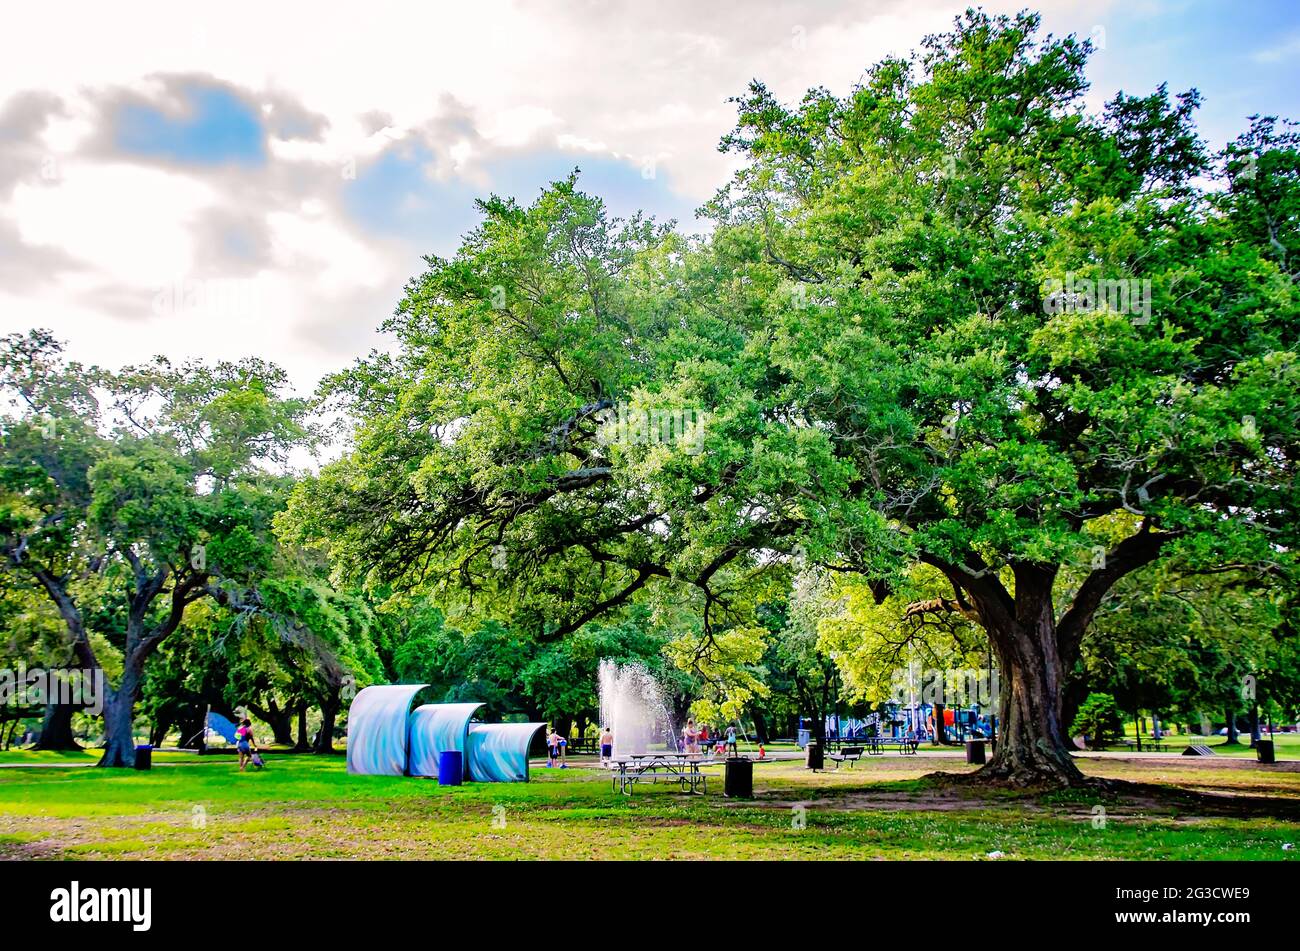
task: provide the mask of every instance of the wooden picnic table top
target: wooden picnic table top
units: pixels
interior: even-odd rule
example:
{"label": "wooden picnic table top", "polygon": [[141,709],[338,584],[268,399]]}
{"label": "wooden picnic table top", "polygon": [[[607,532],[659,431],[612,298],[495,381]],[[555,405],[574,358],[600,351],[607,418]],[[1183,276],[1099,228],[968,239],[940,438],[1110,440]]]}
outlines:
{"label": "wooden picnic table top", "polygon": [[631,763],[640,764],[648,761],[652,762],[658,760],[680,762],[715,762],[715,760],[702,754],[674,753],[651,753],[649,754],[632,754],[610,757],[608,761],[612,763]]}
{"label": "wooden picnic table top", "polygon": [[624,757],[614,757],[609,760],[610,768],[622,772],[633,770],[640,771],[650,771],[662,768],[672,771],[690,769],[696,772],[700,767],[720,764],[721,760],[706,757],[696,754],[635,754]]}

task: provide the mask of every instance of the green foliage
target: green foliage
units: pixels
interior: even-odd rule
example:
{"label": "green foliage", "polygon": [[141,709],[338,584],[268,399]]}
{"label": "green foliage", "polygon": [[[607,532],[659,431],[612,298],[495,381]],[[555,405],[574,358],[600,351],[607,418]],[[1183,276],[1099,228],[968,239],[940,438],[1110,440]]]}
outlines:
{"label": "green foliage", "polygon": [[113,373],[64,361],[61,346],[45,332],[7,336],[0,346],[0,389],[10,396],[14,412],[0,432],[0,545],[7,584],[27,587],[49,601],[63,621],[65,648],[82,668],[101,668],[122,679],[108,699],[110,709],[127,711],[108,720],[108,762],[121,766],[129,749],[129,709],[137,698],[146,661],[181,625],[190,606],[208,597],[241,614],[259,608],[260,596],[252,592],[278,560],[270,519],[284,501],[285,481],[268,475],[261,465],[281,461],[289,447],[306,438],[305,402],[284,396],[284,373],[260,361],[172,369],[165,361]]}
{"label": "green foliage", "polygon": [[384,608],[401,616],[403,628],[397,635],[390,664],[394,679],[401,682],[427,682],[436,700],[472,700],[485,703],[484,715],[493,720],[517,712],[553,721],[578,717],[594,722],[598,717],[597,672],[600,660],[639,661],[664,675],[663,651],[667,637],[645,610],[634,610],[619,624],[590,624],[564,639],[542,641],[490,619],[465,631],[449,624],[442,610],[427,599],[400,600]]}
{"label": "green foliage", "polygon": [[[668,652],[701,683],[706,708],[742,706],[763,692],[764,656],[789,674],[811,659],[794,628],[768,625],[759,606],[779,603],[795,551],[843,576],[843,612],[818,620],[821,654],[836,653],[851,697],[874,697],[900,643],[955,661],[992,648],[1009,667],[1024,619],[1051,616],[1031,633],[1068,669],[1078,660],[1084,632],[1121,578],[1168,557],[1194,572],[1240,566],[1288,577],[1295,547],[1300,390],[1294,273],[1300,179],[1291,127],[1264,118],[1216,157],[1195,132],[1196,92],[1119,95],[1096,114],[1085,109],[1087,41],[1042,35],[1037,14],[997,16],[971,10],[909,58],[885,58],[843,97],[818,88],[789,106],[756,81],[738,101],[738,123],[722,145],[741,159],[741,170],[707,207],[710,236],[688,241],[643,221],[616,222],[569,177],[526,206],[495,197],[481,204],[483,219],[451,259],[430,258],[386,326],[398,344],[331,380],[325,390],[357,423],[351,452],[296,488],[279,526],[286,538],[325,550],[336,579],[430,595],[473,631],[494,617],[514,636],[559,645],[592,621],[649,602],[681,626]],[[704,424],[661,438],[620,438],[607,414],[643,418],[655,409],[689,411]],[[1055,685],[1062,679],[1032,663],[1020,673]],[[788,657],[770,654],[783,629]]]}
{"label": "green foliage", "polygon": [[1086,736],[1092,748],[1103,749],[1121,736],[1123,723],[1117,703],[1111,695],[1099,692],[1090,694],[1081,706],[1070,729],[1073,734]]}
{"label": "green foliage", "polygon": [[757,81],[737,101],[737,126],[721,143],[741,161],[735,177],[706,207],[709,235],[690,239],[645,219],[616,220],[569,175],[528,204],[492,195],[454,256],[428,257],[384,327],[396,344],[325,380],[319,398],[350,425],[344,456],[302,480],[268,475],[318,435],[279,369],[261,360],[175,366],[161,359],[113,374],[67,362],[48,333],[9,336],[0,349],[0,383],[16,409],[0,438],[0,527],[7,582],[47,596],[67,622],[69,644],[105,665],[152,649],[201,598],[215,602],[194,629],[232,653],[230,690],[333,705],[347,679],[427,681],[444,698],[485,700],[489,715],[593,716],[595,667],[602,657],[649,659],[700,717],[732,719],[764,705],[778,717],[824,712],[839,700],[879,701],[901,663],[967,668],[998,654],[1006,683],[1103,685],[1128,706],[1183,710],[1228,703],[1246,675],[1278,713],[1297,705],[1294,589],[1300,432],[1300,297],[1300,137],[1289,122],[1265,116],[1216,154],[1196,133],[1197,91],[1118,95],[1096,112],[1086,109],[1088,42],[1041,34],[1038,15],[969,11],[908,58],[884,58],[842,97],[819,88],[788,105]]}
{"label": "green foliage", "polygon": [[963,613],[960,605],[937,607],[937,603],[952,596],[952,587],[937,570],[919,564],[886,593],[881,589],[854,579],[839,582],[833,590],[838,607],[821,618],[817,627],[821,649],[834,655],[844,678],[846,694],[853,699],[879,703],[889,698],[897,685],[898,672],[913,667],[920,669],[952,669],[975,668],[986,662],[987,644],[975,621]]}

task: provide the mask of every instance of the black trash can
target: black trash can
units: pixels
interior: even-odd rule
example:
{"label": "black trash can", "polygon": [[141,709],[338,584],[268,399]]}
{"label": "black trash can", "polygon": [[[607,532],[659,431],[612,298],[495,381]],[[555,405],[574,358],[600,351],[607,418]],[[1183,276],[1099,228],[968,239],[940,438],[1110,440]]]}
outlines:
{"label": "black trash can", "polygon": [[969,764],[985,764],[986,760],[985,755],[985,740],[967,740],[965,744],[966,750],[966,762]]}
{"label": "black trash can", "polygon": [[151,759],[152,745],[137,745],[135,748],[135,755],[134,768],[137,770],[151,770]]}
{"label": "black trash can", "polygon": [[824,768],[824,752],[822,746],[815,741],[811,741],[805,746],[806,762],[806,768],[813,770],[820,770]]}
{"label": "black trash can", "polygon": [[753,765],[751,760],[747,758],[732,757],[725,760],[724,769],[724,795],[729,798],[753,799]]}
{"label": "black trash can", "polygon": [[1266,764],[1272,764],[1276,762],[1275,755],[1274,741],[1260,739],[1257,743],[1257,758],[1258,762]]}

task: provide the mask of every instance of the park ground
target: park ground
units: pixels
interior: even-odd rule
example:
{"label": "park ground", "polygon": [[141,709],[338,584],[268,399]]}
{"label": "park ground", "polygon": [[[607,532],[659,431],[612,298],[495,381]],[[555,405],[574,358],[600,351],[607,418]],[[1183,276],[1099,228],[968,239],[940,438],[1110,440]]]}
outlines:
{"label": "park ground", "polygon": [[446,788],[422,779],[348,776],[343,757],[270,755],[266,771],[239,774],[230,756],[159,752],[150,772],[88,768],[95,754],[0,753],[0,859],[268,859],[333,858],[474,859],[556,858],[575,859],[1239,859],[1296,860],[1300,853],[1300,742],[1278,743],[1282,762],[1264,767],[1245,755],[1199,759],[1122,753],[1080,756],[1079,765],[1089,776],[1126,782],[1103,788],[1036,794],[970,788],[943,778],[973,770],[957,753],[867,756],[853,768],[811,773],[795,758],[754,765],[754,800],[725,799],[720,768],[711,766],[708,795],[688,797],[670,785],[642,785],[622,797],[590,759],[577,758],[565,771],[535,766],[528,784],[473,784]]}

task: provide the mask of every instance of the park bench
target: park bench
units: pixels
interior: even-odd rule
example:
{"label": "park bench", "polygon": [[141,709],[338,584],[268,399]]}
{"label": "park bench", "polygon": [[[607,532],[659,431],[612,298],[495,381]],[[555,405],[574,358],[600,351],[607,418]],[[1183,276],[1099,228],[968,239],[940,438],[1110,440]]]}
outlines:
{"label": "park bench", "polygon": [[835,762],[837,770],[842,762],[847,762],[851,768],[856,761],[860,759],[864,751],[864,746],[844,746],[837,752],[828,753],[828,758]]}

